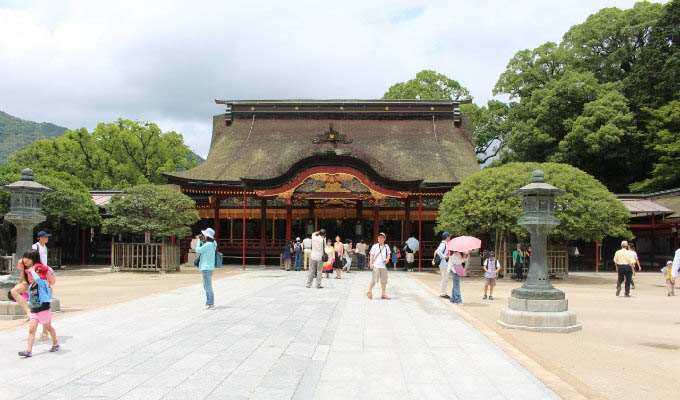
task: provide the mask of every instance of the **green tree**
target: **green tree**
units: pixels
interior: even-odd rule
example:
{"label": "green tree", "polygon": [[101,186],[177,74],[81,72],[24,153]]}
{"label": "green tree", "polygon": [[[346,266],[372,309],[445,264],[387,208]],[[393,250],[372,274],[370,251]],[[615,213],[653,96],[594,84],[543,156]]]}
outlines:
{"label": "green tree", "polygon": [[34,168],[53,169],[70,173],[76,177],[91,189],[118,189],[146,183],[161,184],[166,183],[162,173],[175,171],[180,167],[188,169],[198,164],[199,160],[183,142],[182,135],[175,132],[162,132],[156,124],[118,119],[115,123],[101,124],[91,133],[84,128],[68,131],[60,137],[38,141],[24,150],[11,156],[8,165],[18,165],[30,159]]}
{"label": "green tree", "polygon": [[571,240],[600,241],[606,236],[626,238],[630,239],[632,235],[626,226],[631,215],[623,204],[603,185],[592,176],[576,168],[565,164],[551,163],[509,163],[499,167],[487,168],[468,178],[445,195],[440,206],[436,231],[447,231],[457,234],[481,235],[488,232],[507,239],[510,235],[527,236],[527,232],[516,223],[522,212],[522,202],[520,197],[512,194],[513,191],[529,183],[532,170],[540,169],[544,170],[546,182],[564,190],[566,193],[556,199],[557,206],[556,215],[560,220],[561,224],[550,232],[550,238],[558,240]]}
{"label": "green tree", "polygon": [[631,185],[631,190],[638,192],[642,192],[657,191],[680,186],[680,101],[672,101],[667,104],[657,109],[648,109],[646,110],[651,116],[648,127],[649,131],[655,133],[654,140],[648,148],[655,151],[658,156],[654,161],[652,177]]}
{"label": "green tree", "polygon": [[471,100],[470,94],[467,88],[461,86],[459,82],[444,75],[431,70],[424,70],[417,73],[415,78],[405,82],[400,82],[391,86],[387,92],[383,95],[383,99],[390,100],[412,99],[431,100],[451,100],[458,101]]}
{"label": "green tree", "polygon": [[484,164],[488,161],[496,157],[503,151],[506,139],[510,129],[510,126],[507,120],[507,116],[509,112],[509,106],[506,104],[497,100],[489,100],[486,106],[478,106],[472,103],[461,105],[461,111],[470,127],[474,139],[475,151],[479,164]]}
{"label": "green tree", "polygon": [[172,187],[146,184],[136,186],[126,191],[126,193],[113,196],[106,208],[107,212],[111,217],[104,220],[102,225],[105,232],[114,234],[127,233],[137,234],[149,231],[153,237],[163,239],[169,238],[173,236],[186,237],[191,233],[190,226],[200,218],[195,208],[195,202],[187,196]]}

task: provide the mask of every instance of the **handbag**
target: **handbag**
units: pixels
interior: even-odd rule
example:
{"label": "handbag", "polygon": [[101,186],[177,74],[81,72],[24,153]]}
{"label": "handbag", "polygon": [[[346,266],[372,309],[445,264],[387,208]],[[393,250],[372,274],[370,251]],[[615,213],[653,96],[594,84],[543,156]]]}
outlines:
{"label": "handbag", "polygon": [[322,256],[322,262],[328,262],[328,254],[324,253]]}
{"label": "handbag", "polygon": [[461,265],[456,265],[454,264],[455,273],[460,277],[464,277],[466,276],[466,272],[464,267]]}
{"label": "handbag", "polygon": [[200,255],[195,259],[194,264],[197,267],[199,267],[200,261]]}

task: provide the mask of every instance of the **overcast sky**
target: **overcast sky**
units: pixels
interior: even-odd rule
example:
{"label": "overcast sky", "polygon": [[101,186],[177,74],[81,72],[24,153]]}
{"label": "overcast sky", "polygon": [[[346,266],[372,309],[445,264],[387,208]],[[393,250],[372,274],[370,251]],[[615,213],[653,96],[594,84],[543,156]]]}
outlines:
{"label": "overcast sky", "polygon": [[22,118],[55,123],[70,128],[94,128],[98,122],[109,122],[121,118],[156,122],[164,131],[175,130],[184,134],[185,142],[202,157],[207,156],[211,134],[212,115],[223,113],[223,106],[214,104],[214,99],[294,99],[380,98],[392,84],[410,79],[421,69],[433,69],[455,79],[470,89],[476,103],[483,104],[489,99],[495,82],[515,52],[551,41],[559,42],[568,29],[604,7],[630,8],[635,0],[506,1],[340,1],[186,1],[175,4],[171,1],[61,1],[41,2],[0,0],[0,110]]}

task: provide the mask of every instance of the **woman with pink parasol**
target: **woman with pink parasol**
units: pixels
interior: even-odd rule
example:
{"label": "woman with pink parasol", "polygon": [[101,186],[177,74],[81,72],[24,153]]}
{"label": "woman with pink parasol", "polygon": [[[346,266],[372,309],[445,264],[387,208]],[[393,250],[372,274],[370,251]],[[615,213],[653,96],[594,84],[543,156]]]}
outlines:
{"label": "woman with pink parasol", "polygon": [[447,244],[447,249],[450,254],[447,269],[450,274],[452,274],[454,283],[450,302],[462,305],[462,297],[460,289],[460,277],[466,276],[469,265],[469,251],[481,248],[481,240],[477,238],[469,236],[461,236],[450,240]]}

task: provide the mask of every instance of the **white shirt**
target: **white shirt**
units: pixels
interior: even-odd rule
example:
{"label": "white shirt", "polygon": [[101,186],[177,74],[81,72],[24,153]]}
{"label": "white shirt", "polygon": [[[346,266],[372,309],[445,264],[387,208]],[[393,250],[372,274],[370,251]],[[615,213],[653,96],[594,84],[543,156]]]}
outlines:
{"label": "white shirt", "polygon": [[311,245],[312,250],[311,251],[311,260],[318,261],[322,261],[322,259],[324,252],[325,241],[323,237],[317,234],[313,234],[311,240],[312,244]]}
{"label": "white shirt", "polygon": [[312,242],[311,238],[305,238],[302,243],[303,244],[304,252],[307,253],[311,253]]}
{"label": "white shirt", "polygon": [[461,257],[455,252],[449,256],[449,258],[447,266],[447,271],[456,273],[455,266],[455,265],[462,266],[463,263],[469,259],[469,254],[464,255],[464,257]]}
{"label": "white shirt", "polygon": [[377,243],[372,246],[370,251],[370,255],[373,256],[373,264],[374,268],[386,268],[386,263],[389,258],[391,251],[389,245],[385,244],[384,245],[380,245]]}
{"label": "white shirt", "polygon": [[40,255],[41,263],[42,264],[46,266],[48,265],[48,261],[47,248],[46,246],[42,245],[41,246],[39,242],[37,242],[33,244],[32,249],[34,249],[38,250]]}
{"label": "white shirt", "polygon": [[356,246],[355,253],[360,254],[365,256],[366,254],[366,245],[362,243],[358,243]]}
{"label": "white shirt", "polygon": [[672,270],[671,274],[673,278],[677,277],[680,272],[680,249],[677,249],[675,253],[674,260],[673,258]]}

